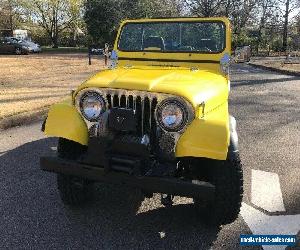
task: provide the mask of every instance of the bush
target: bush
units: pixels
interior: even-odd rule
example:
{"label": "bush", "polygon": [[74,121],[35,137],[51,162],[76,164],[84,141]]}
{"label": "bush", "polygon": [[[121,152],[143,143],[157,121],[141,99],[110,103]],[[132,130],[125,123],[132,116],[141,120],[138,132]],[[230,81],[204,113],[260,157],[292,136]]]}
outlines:
{"label": "bush", "polygon": [[277,39],[273,41],[271,45],[271,49],[275,52],[282,52],[283,50],[282,41],[279,39]]}

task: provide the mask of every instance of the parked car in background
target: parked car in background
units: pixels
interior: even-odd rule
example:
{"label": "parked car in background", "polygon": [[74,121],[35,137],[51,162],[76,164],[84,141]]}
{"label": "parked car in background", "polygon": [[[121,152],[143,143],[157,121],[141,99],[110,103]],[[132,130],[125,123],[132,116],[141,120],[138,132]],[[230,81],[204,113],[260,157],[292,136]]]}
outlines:
{"label": "parked car in background", "polygon": [[3,37],[5,38],[0,38],[0,53],[9,54],[15,54],[19,55],[23,54],[27,54],[31,52],[32,52],[32,50],[27,44],[16,38],[12,37]]}
{"label": "parked car in background", "polygon": [[42,50],[39,44],[36,43],[31,41],[25,40],[21,40],[21,42],[25,44],[30,48],[31,52],[35,53],[39,53],[43,51]]}
{"label": "parked car in background", "polygon": [[103,48],[94,47],[90,47],[90,54],[93,55],[103,55],[104,50],[103,49]]}

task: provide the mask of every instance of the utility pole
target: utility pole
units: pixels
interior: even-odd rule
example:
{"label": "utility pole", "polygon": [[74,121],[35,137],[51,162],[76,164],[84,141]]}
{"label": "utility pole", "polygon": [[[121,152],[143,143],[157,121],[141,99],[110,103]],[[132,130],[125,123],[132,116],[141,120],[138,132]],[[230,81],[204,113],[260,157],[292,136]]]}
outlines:
{"label": "utility pole", "polygon": [[283,51],[286,52],[287,52],[287,47],[288,31],[288,22],[289,10],[289,6],[290,0],[286,0],[286,4],[285,2],[286,7],[284,19],[283,36],[283,41],[282,43],[283,47]]}

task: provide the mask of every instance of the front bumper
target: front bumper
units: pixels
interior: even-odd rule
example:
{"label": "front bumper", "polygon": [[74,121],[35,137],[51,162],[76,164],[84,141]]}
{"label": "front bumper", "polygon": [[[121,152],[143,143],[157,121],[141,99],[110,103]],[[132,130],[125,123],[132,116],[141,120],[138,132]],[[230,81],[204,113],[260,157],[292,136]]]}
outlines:
{"label": "front bumper", "polygon": [[125,184],[129,186],[140,188],[146,191],[182,196],[187,197],[200,198],[206,200],[214,200],[215,186],[207,182],[182,180],[172,177],[160,177],[138,176],[131,175],[115,171],[108,171],[104,168],[94,166],[80,163],[74,161],[66,160],[54,157],[42,157],[40,160],[41,169],[45,171],[59,173],[68,175],[77,176],[91,180],[96,181],[119,184]]}

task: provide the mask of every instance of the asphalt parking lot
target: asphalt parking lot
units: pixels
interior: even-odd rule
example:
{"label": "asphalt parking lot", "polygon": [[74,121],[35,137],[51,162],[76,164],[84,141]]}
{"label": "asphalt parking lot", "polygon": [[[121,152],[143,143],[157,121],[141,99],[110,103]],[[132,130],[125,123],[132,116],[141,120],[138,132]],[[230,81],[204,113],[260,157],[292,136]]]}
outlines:
{"label": "asphalt parking lot", "polygon": [[[300,77],[289,76],[254,68],[245,64],[233,65],[231,73],[231,87],[230,112],[237,118],[240,148],[244,170],[245,192],[243,206],[239,218],[232,224],[219,228],[205,226],[198,217],[189,199],[177,198],[174,206],[166,209],[160,205],[158,194],[152,199],[146,199],[136,213],[135,207],[138,197],[134,195],[134,190],[122,187],[98,185],[96,201],[88,207],[75,209],[64,207],[59,198],[56,188],[56,176],[39,171],[39,156],[55,154],[56,146],[56,138],[45,138],[41,132],[39,123],[7,130],[0,133],[0,212],[1,216],[0,233],[0,249],[205,249],[242,249],[239,245],[239,234],[263,233],[274,234],[279,233],[296,234],[300,229],[300,85]],[[247,247],[247,249],[262,249],[259,247]]]}

